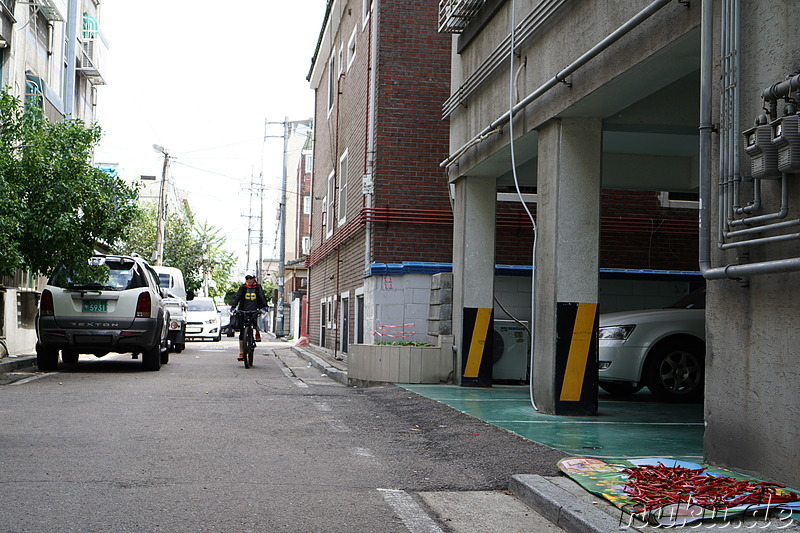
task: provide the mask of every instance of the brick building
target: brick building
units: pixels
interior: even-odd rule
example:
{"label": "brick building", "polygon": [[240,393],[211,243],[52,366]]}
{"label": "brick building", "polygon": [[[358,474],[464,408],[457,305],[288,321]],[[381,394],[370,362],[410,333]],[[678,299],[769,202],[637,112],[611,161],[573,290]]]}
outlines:
{"label": "brick building", "polygon": [[386,264],[450,262],[452,245],[451,215],[446,178],[437,163],[447,154],[449,126],[441,117],[441,104],[449,94],[450,38],[437,32],[438,3],[434,1],[409,3],[403,0],[333,0],[329,3],[308,80],[316,93],[314,144],[312,248],[309,258],[309,335],[312,343],[345,354],[351,344],[402,338],[426,340],[430,274],[391,277],[382,270]]}

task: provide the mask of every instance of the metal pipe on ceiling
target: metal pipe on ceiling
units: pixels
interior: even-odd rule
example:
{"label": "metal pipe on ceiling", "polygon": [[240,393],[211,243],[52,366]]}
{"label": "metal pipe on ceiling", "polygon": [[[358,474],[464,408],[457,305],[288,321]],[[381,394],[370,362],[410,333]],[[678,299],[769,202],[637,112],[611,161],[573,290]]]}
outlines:
{"label": "metal pipe on ceiling", "polygon": [[500,131],[509,121],[511,116],[515,115],[550,90],[565,81],[567,77],[579,69],[672,1],[673,0],[656,0],[577,59],[517,104],[511,109],[503,114],[440,163],[440,167],[448,168],[464,155],[469,148],[481,142],[489,136]]}

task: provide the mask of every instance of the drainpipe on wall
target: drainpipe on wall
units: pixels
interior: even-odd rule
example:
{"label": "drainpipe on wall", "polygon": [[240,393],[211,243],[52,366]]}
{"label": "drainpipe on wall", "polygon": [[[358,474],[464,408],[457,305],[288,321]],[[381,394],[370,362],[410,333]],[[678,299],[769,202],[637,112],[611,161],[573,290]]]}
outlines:
{"label": "drainpipe on wall", "polygon": [[70,118],[74,118],[75,106],[75,90],[77,65],[76,62],[77,37],[78,19],[78,0],[69,0],[67,20],[66,24],[67,40],[66,77],[65,81],[64,100],[64,111],[66,116]]}
{"label": "drainpipe on wall", "polygon": [[[368,182],[363,183],[364,203],[367,213],[373,206],[373,202],[375,167],[375,136],[377,77],[377,40],[379,0],[373,0],[369,34],[370,45],[369,52],[369,72],[368,103],[369,109],[367,119],[367,147],[365,155],[365,175]],[[371,256],[372,222],[367,221],[365,225],[365,247],[364,267],[367,271],[371,263]]]}

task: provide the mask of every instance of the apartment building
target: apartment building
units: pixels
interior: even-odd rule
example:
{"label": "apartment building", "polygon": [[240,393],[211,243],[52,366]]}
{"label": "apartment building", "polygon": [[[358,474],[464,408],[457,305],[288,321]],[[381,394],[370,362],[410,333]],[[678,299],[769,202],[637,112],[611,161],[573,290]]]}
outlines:
{"label": "apartment building", "polygon": [[[453,34],[453,91],[444,109],[451,125],[449,155],[441,161],[454,196],[453,317],[458,371],[464,366],[471,312],[492,309],[502,288],[493,278],[496,262],[485,257],[507,239],[493,224],[502,208],[495,195],[511,184],[529,194],[537,225],[518,226],[519,238],[526,238],[535,274],[525,296],[534,308],[532,388],[538,408],[544,413],[567,414],[596,401],[596,384],[565,395],[565,367],[570,356],[557,326],[576,307],[588,310],[584,321],[590,325],[602,303],[602,268],[686,268],[685,257],[663,255],[666,248],[698,250],[695,269],[707,284],[705,375],[705,452],[708,462],[762,475],[793,487],[800,484],[800,468],[795,460],[799,427],[795,415],[800,392],[795,349],[799,341],[795,309],[800,298],[800,246],[793,230],[800,196],[786,185],[800,169],[792,150],[797,124],[798,61],[800,48],[793,23],[800,15],[800,5],[788,2],[722,0],[629,2],[574,2],[566,0],[477,0],[442,2],[440,28]],[[647,223],[645,212],[632,217],[630,209],[657,201],[651,227],[673,227],[671,241],[654,244],[656,233],[637,230]],[[584,334],[578,374],[588,383],[596,374],[596,352]],[[665,215],[693,208],[697,232],[677,216]]]}
{"label": "apartment building", "polygon": [[[14,0],[0,0],[0,83],[27,104],[39,105],[51,121],[59,121],[67,117],[78,118],[91,123],[94,118],[96,88],[105,83],[101,71],[102,54],[107,47],[100,26],[100,0],[33,0],[25,2]],[[30,273],[20,272],[11,278],[0,279],[0,356],[10,354],[33,353],[35,344],[34,317],[38,303],[38,296],[44,280]]]}

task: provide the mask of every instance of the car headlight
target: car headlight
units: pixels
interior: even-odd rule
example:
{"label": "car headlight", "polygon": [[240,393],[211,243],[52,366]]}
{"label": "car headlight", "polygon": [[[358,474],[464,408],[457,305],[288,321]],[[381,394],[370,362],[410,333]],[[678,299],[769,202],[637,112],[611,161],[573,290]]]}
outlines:
{"label": "car headlight", "polygon": [[599,327],[599,340],[618,340],[623,341],[628,338],[635,328],[635,325],[619,325],[615,326]]}

